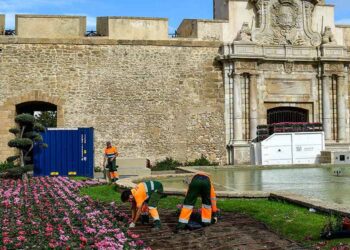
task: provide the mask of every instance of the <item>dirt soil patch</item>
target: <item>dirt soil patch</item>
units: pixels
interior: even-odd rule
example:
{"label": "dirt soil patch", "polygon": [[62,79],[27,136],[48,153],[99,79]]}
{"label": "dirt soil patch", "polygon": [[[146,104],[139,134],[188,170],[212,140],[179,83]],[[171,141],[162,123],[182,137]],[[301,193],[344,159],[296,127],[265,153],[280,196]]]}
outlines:
{"label": "dirt soil patch", "polygon": [[131,231],[141,235],[141,240],[145,241],[145,244],[153,249],[211,249],[216,250],[239,249],[255,250],[260,249],[294,249],[296,250],[305,249],[297,243],[281,237],[268,229],[265,225],[248,216],[235,213],[223,213],[219,223],[208,227],[193,231],[185,231],[177,234],[173,233],[177,223],[178,218],[175,212],[161,210],[160,215],[162,222],[162,230],[155,232],[151,231],[149,225],[144,225],[138,224],[136,228]]}

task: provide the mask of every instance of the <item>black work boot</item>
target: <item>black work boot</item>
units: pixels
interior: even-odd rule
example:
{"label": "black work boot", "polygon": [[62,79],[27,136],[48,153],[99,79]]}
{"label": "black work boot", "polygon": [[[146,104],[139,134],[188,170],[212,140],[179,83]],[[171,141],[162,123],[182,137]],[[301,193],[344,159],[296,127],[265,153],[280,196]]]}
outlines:
{"label": "black work boot", "polygon": [[175,234],[182,232],[186,230],[186,224],[182,223],[178,223],[174,231],[174,233],[177,233]]}
{"label": "black work boot", "polygon": [[155,220],[154,222],[151,230],[154,231],[159,231],[161,228],[161,224],[160,220]]}
{"label": "black work boot", "polygon": [[141,221],[142,225],[147,224],[149,224],[149,215],[148,214],[145,214],[141,215]]}

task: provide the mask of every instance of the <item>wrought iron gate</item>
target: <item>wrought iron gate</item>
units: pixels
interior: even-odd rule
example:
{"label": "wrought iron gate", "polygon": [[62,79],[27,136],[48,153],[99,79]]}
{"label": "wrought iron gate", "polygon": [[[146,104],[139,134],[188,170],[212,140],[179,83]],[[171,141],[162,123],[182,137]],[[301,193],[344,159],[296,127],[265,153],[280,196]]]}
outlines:
{"label": "wrought iron gate", "polygon": [[269,109],[267,112],[267,120],[268,124],[272,124],[286,122],[308,122],[308,110],[302,109],[303,108],[289,107],[276,107],[278,108]]}

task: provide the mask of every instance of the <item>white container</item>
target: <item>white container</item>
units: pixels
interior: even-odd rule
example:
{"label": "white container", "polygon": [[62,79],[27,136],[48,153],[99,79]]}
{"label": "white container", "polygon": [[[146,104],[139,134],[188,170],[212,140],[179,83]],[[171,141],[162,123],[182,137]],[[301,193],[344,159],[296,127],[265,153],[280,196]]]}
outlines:
{"label": "white container", "polygon": [[252,146],[251,163],[255,165],[281,165],[304,164],[318,164],[320,161],[321,150],[322,152],[325,148],[324,132],[299,132],[297,133],[277,133],[258,143],[252,143]]}

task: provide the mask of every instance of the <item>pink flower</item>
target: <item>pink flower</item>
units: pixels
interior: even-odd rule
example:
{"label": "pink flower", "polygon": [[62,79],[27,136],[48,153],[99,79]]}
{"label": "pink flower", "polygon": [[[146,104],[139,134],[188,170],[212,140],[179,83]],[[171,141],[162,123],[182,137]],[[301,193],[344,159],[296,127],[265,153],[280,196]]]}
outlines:
{"label": "pink flower", "polygon": [[88,240],[86,240],[88,239],[83,236],[82,237],[81,235],[80,240],[82,243],[86,244]]}
{"label": "pink flower", "polygon": [[91,234],[95,234],[96,233],[96,229],[88,227],[85,227],[85,229],[86,233]]}
{"label": "pink flower", "polygon": [[18,236],[17,239],[19,241],[26,241],[26,238],[25,237],[21,235],[22,236]]}
{"label": "pink flower", "polygon": [[59,246],[59,245],[56,241],[52,240],[51,240],[49,244],[50,249],[51,248],[55,248]]}
{"label": "pink flower", "polygon": [[6,237],[4,237],[3,240],[3,244],[5,245],[13,243],[13,242],[10,238]]}
{"label": "pink flower", "polygon": [[65,242],[69,240],[70,237],[69,236],[61,235],[60,238],[60,240]]}

